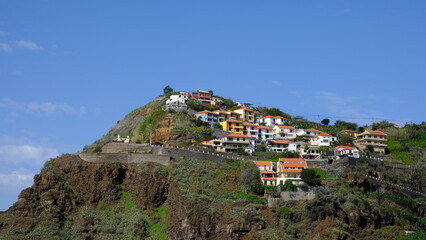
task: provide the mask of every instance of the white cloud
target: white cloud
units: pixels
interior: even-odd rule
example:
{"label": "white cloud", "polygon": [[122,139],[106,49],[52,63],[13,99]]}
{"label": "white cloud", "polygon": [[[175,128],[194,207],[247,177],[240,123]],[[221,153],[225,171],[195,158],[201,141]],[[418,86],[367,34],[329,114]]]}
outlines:
{"label": "white cloud", "polygon": [[4,43],[0,43],[0,50],[4,51],[5,52],[9,53],[13,51],[12,47],[8,44]]}
{"label": "white cloud", "polygon": [[18,47],[33,51],[38,51],[43,50],[43,48],[35,43],[35,42],[24,40],[17,40],[19,41],[14,41],[14,44]]}
{"label": "white cloud", "polygon": [[13,187],[18,187],[22,188],[25,187],[29,187],[33,182],[34,173],[33,173],[26,169],[22,168],[8,173],[0,173],[0,186],[6,186],[10,188]]}
{"label": "white cloud", "polygon": [[0,145],[0,163],[4,164],[7,163],[12,163],[18,165],[23,163],[33,165],[40,165],[46,161],[59,155],[59,153],[57,149],[42,146],[30,145]]}
{"label": "white cloud", "polygon": [[37,102],[17,102],[10,99],[5,99],[0,102],[0,109],[3,108],[8,109],[15,113],[16,116],[19,112],[28,113],[38,113],[51,114],[49,115],[56,114],[73,114],[80,115],[85,113],[86,109],[83,105],[79,108],[75,108],[67,104],[46,102],[39,103]]}

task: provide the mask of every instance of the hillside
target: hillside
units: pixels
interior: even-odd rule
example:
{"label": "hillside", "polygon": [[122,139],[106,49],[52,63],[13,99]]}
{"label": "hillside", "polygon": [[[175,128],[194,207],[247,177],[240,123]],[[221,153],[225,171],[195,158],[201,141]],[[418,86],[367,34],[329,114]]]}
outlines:
{"label": "hillside", "polygon": [[[318,171],[332,179],[321,179],[319,186],[310,187],[315,196],[312,200],[277,201],[281,187],[264,186],[261,181],[259,169],[252,161],[221,158],[185,157],[171,158],[168,166],[157,164],[153,162],[125,163],[124,159],[114,162],[87,162],[77,154],[65,154],[47,162],[39,174],[35,175],[33,186],[22,191],[17,202],[8,210],[0,213],[0,239],[266,239],[426,239],[426,201],[422,194],[410,194],[415,191],[426,192],[425,125],[408,125],[403,128],[396,128],[385,121],[372,126],[388,135],[388,147],[382,161],[359,157],[355,165],[347,164],[337,170],[337,165],[332,164]],[[118,134],[122,137],[129,136],[133,143],[150,143],[173,146],[200,147],[203,141],[211,140],[224,132],[207,126],[192,114],[195,110],[214,109],[237,109],[233,100],[220,98],[223,102],[220,108],[191,103],[191,108],[186,111],[161,110],[170,94],[160,97],[128,114],[101,138],[85,148],[84,152],[96,157],[104,146],[114,140]],[[340,121],[331,126],[295,118],[275,108],[256,107],[265,114],[273,113],[289,118],[287,125],[303,129],[315,128],[326,134],[338,135],[337,144],[353,145],[353,139],[339,132],[344,129],[358,129],[356,124]],[[298,153],[275,153],[255,151],[250,158],[275,162],[281,157],[299,157]],[[170,155],[170,149],[161,147],[158,154],[152,150],[136,154],[155,158],[156,154]],[[309,186],[303,185],[299,191],[308,190]],[[337,177],[326,173],[330,168]],[[406,237],[406,230],[416,231]],[[196,156],[203,156],[206,147]],[[377,157],[372,153],[367,152],[368,157]],[[219,154],[210,149],[212,156]]]}

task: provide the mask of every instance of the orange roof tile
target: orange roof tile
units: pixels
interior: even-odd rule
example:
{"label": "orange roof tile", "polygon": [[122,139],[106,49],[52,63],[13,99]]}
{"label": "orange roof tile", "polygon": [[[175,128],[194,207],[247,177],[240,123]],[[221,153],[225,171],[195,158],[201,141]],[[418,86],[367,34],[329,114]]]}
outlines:
{"label": "orange roof tile", "polygon": [[379,135],[386,136],[388,135],[384,133],[379,131],[367,131],[369,134],[374,135]]}
{"label": "orange roof tile", "polygon": [[245,138],[249,138],[251,137],[241,134],[233,133],[226,136],[227,137],[238,137]]}
{"label": "orange roof tile", "polygon": [[358,131],[348,130],[343,130],[339,132],[343,133],[360,133]]}
{"label": "orange roof tile", "polygon": [[283,169],[282,172],[285,173],[301,173],[302,171],[302,169]]}
{"label": "orange roof tile", "polygon": [[272,161],[254,161],[257,166],[272,166]]}
{"label": "orange roof tile", "polygon": [[258,128],[263,129],[267,129],[272,130],[273,128],[268,127],[261,125],[260,124]]}
{"label": "orange roof tile", "polygon": [[252,112],[257,114],[261,114],[261,113],[251,109],[245,108],[240,108],[235,110],[243,110]]}
{"label": "orange roof tile", "polygon": [[246,126],[256,126],[257,128],[258,125],[251,123],[247,122],[243,122],[243,125]]}
{"label": "orange roof tile", "polygon": [[291,126],[279,125],[275,125],[279,128],[291,129],[295,129],[293,128],[295,127]]}
{"label": "orange roof tile", "polygon": [[304,130],[306,131],[310,131],[319,133],[322,131],[312,128]]}
{"label": "orange roof tile", "polygon": [[320,131],[319,136],[326,136],[333,137],[333,136],[325,132],[321,132]]}
{"label": "orange roof tile", "polygon": [[199,112],[193,113],[196,114],[207,113],[211,113],[214,114],[216,113],[206,110],[204,110]]}
{"label": "orange roof tile", "polygon": [[276,141],[272,143],[274,144],[288,144],[291,142],[288,140],[276,140]]}
{"label": "orange roof tile", "polygon": [[302,167],[307,168],[307,165],[305,160],[301,158],[281,158],[279,159],[281,167]]}
{"label": "orange roof tile", "polygon": [[274,171],[260,171],[261,174],[276,174],[276,172]]}
{"label": "orange roof tile", "polygon": [[268,180],[275,181],[278,179],[276,178],[260,178],[263,180]]}
{"label": "orange roof tile", "polygon": [[242,121],[237,120],[233,119],[229,119],[224,122],[231,122],[238,123],[242,123]]}

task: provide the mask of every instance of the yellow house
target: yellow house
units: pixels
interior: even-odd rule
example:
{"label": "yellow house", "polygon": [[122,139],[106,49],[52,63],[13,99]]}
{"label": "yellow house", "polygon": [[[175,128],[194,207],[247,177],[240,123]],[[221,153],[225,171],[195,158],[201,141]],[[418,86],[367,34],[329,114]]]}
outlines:
{"label": "yellow house", "polygon": [[257,119],[261,117],[262,116],[261,113],[247,108],[241,108],[233,111],[240,114],[241,114],[241,120],[252,123],[256,123]]}
{"label": "yellow house", "polygon": [[343,130],[339,132],[345,134],[349,135],[354,139],[356,139],[358,134],[361,132],[349,130]]}
{"label": "yellow house", "polygon": [[222,126],[222,130],[234,133],[238,133],[242,134],[243,132],[243,122],[241,121],[236,120],[232,119],[228,119],[228,120],[220,122],[221,126]]}

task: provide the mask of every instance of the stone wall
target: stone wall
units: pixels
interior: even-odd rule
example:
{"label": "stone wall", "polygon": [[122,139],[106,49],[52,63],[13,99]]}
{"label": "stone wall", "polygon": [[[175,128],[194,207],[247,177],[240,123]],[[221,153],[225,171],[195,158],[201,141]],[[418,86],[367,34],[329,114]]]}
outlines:
{"label": "stone wall", "polygon": [[158,147],[153,147],[153,154],[162,154],[169,155],[173,158],[179,158],[183,157],[200,160],[217,161],[222,161],[226,159],[230,159],[245,160],[253,161],[257,159],[255,156],[245,156],[233,154],[225,153],[213,152],[206,150],[199,149],[183,148],[170,148],[162,147],[156,146]]}
{"label": "stone wall", "polygon": [[161,155],[143,154],[139,154],[117,153],[80,153],[79,155],[82,160],[93,163],[105,163],[114,162],[129,163],[152,162],[167,166],[170,165],[170,155]]}
{"label": "stone wall", "polygon": [[281,200],[285,201],[304,200],[311,200],[315,198],[316,194],[314,192],[296,191],[298,192],[284,191],[280,193],[280,196]]}
{"label": "stone wall", "polygon": [[102,152],[105,153],[143,153],[150,152],[152,148],[149,144],[144,144],[126,143],[108,143],[102,147]]}

